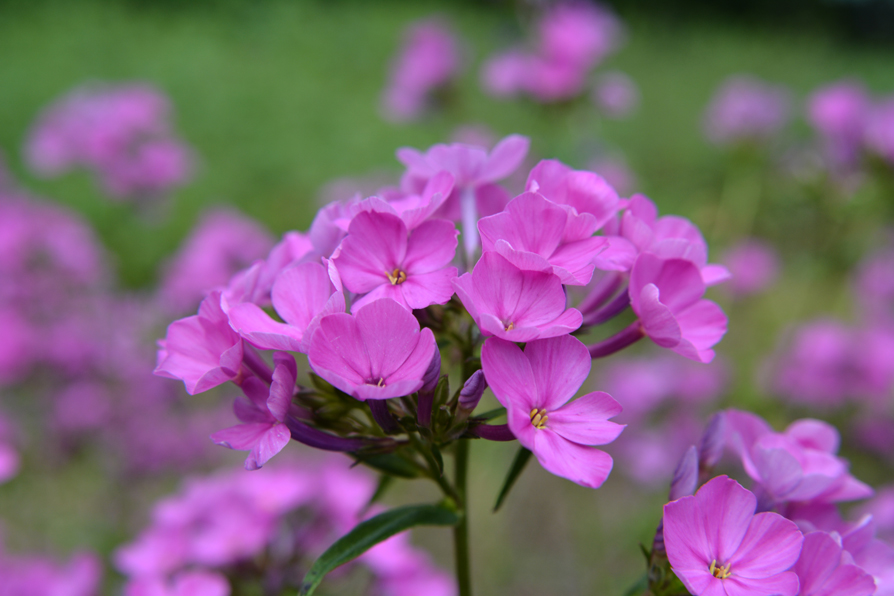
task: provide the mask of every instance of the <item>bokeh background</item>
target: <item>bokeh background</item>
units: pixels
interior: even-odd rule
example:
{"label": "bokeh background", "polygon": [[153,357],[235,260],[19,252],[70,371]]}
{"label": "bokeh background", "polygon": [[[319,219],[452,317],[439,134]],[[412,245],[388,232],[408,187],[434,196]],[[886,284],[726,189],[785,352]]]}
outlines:
{"label": "bokeh background", "polygon": [[[3,0],[0,7],[0,145],[12,178],[31,195],[71,210],[90,225],[107,256],[106,289],[141,303],[156,290],[168,262],[210,207],[228,206],[261,224],[273,237],[309,226],[317,209],[327,201],[398,181],[402,168],[393,155],[398,146],[425,147],[477,135],[491,143],[513,132],[531,137],[530,163],[554,157],[576,168],[625,168],[630,192],[644,192],[666,213],[684,215],[701,227],[716,261],[741,240],[758,236],[777,252],[779,273],[770,289],[741,298],[721,287],[710,291],[730,316],[729,332],[717,349],[721,380],[692,400],[701,417],[726,405],[753,409],[780,428],[798,416],[816,415],[840,425],[854,475],[874,485],[891,482],[891,451],[858,447],[860,403],[841,399],[823,410],[782,395],[771,382],[773,360],[800,324],[823,317],[856,326],[862,317],[853,281],[862,260],[888,245],[894,205],[892,177],[884,157],[869,159],[857,182],[838,184],[820,162],[816,133],[805,118],[807,97],[822,86],[844,79],[859,81],[878,99],[894,93],[894,4],[883,2],[650,2],[620,1],[608,4],[624,25],[624,42],[593,71],[625,73],[634,83],[639,101],[622,117],[607,117],[588,98],[548,105],[525,99],[497,99],[486,94],[479,81],[483,60],[528,36],[537,4],[502,2],[239,1],[157,2],[84,0],[77,2]],[[480,594],[620,594],[643,574],[638,544],[650,544],[673,463],[625,475],[623,453],[608,483],[598,491],[587,490],[530,466],[500,513],[489,511],[515,449],[482,441],[473,445],[471,493],[479,498],[471,513],[475,586]],[[242,457],[211,445],[208,459],[145,473],[121,472],[114,443],[57,443],[41,421],[52,399],[41,394],[48,382],[36,372],[29,380],[0,386],[0,407],[21,426],[15,438],[22,459],[19,474],[0,486],[0,516],[4,549],[65,555],[85,547],[106,556],[146,524],[150,503],[175,489],[183,475],[226,465],[239,468]],[[173,127],[195,154],[192,179],[150,205],[108,200],[89,172],[77,171],[53,178],[39,177],[24,161],[23,146],[42,110],[73,89],[88,83],[149,83],[170,98]],[[395,123],[382,115],[381,96],[407,26],[434,15],[452,28],[462,48],[462,72],[431,110],[411,121]],[[716,91],[730,76],[744,73],[787,89],[791,121],[761,143],[717,144],[705,137],[705,112]],[[452,565],[448,532],[422,529],[413,535],[445,567]],[[435,496],[420,481],[393,489],[385,501],[397,504]],[[138,332],[145,345],[164,333],[165,318],[155,315]],[[222,392],[192,398],[181,392],[170,401],[187,400],[211,409],[227,401]],[[674,461],[683,448],[657,433],[654,448]],[[652,420],[670,419],[680,404],[664,397]],[[613,379],[609,361],[590,378],[591,390]],[[118,594],[119,580],[107,560],[105,591]],[[637,356],[654,357],[657,348],[641,345]]]}

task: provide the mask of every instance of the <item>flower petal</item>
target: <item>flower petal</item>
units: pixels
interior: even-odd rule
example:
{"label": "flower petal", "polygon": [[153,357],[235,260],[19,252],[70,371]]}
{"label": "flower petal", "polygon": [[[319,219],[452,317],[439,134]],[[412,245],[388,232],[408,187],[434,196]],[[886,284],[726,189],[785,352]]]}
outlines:
{"label": "flower petal", "polygon": [[586,346],[579,340],[568,335],[553,338],[533,341],[526,345],[524,354],[530,363],[536,386],[536,393],[538,400],[536,407],[547,409],[551,414],[571,399],[589,375],[591,362]]}
{"label": "flower petal", "polygon": [[549,412],[548,427],[566,439],[584,445],[604,445],[614,441],[626,426],[608,421],[608,419],[620,413],[622,408],[611,396],[603,392],[593,392],[575,400],[556,410]]}

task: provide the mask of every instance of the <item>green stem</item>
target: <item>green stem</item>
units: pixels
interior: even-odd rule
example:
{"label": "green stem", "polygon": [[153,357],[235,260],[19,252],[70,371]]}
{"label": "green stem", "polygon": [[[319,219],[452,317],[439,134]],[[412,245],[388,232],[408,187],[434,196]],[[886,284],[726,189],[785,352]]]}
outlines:
{"label": "green stem", "polygon": [[460,500],[459,505],[461,513],[460,522],[454,528],[454,544],[456,573],[460,596],[472,596],[470,566],[468,516],[468,509],[466,496],[468,460],[469,454],[469,440],[460,439],[456,442],[455,459],[455,490]]}

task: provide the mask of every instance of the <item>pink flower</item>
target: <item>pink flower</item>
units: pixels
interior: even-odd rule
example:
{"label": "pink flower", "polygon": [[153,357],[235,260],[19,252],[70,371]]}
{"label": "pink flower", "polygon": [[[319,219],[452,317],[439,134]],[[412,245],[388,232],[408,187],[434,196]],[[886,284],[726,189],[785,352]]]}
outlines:
{"label": "pink flower", "polygon": [[894,97],[888,97],[876,103],[869,112],[864,131],[865,144],[869,150],[890,163],[894,162]]}
{"label": "pink flower", "polygon": [[102,563],[98,556],[90,552],[75,553],[66,564],[59,564],[48,558],[33,555],[21,556],[8,554],[0,549],[0,575],[4,596],[58,595],[73,596],[96,596],[99,592],[102,576]]}
{"label": "pink flower", "polygon": [[224,576],[217,573],[201,570],[182,571],[170,580],[159,577],[147,578],[141,578],[128,582],[124,588],[124,596],[230,596],[230,585]]}
{"label": "pink flower", "polygon": [[622,35],[621,25],[617,18],[605,7],[582,1],[565,1],[554,5],[544,13],[538,25],[539,39],[539,52],[553,61],[571,64],[585,71],[593,67],[619,46]]}
{"label": "pink flower", "polygon": [[812,93],[808,100],[807,111],[808,120],[821,137],[827,154],[833,165],[853,165],[862,149],[866,125],[871,109],[871,97],[860,82],[846,80],[823,86]]}
{"label": "pink flower", "polygon": [[538,192],[554,203],[571,207],[579,214],[588,213],[596,219],[596,229],[601,228],[615,217],[622,205],[617,193],[603,178],[592,172],[574,170],[568,166],[556,160],[541,160],[529,173],[526,184],[526,190],[530,192]]}
{"label": "pink flower", "polygon": [[445,220],[428,220],[409,233],[406,224],[395,214],[376,212],[360,212],[351,222],[348,235],[332,259],[346,288],[363,296],[352,305],[353,311],[381,298],[390,298],[408,309],[421,309],[433,304],[444,304],[454,295],[451,281],[456,277],[457,269],[449,266],[455,254],[458,234],[453,223]]}
{"label": "pink flower", "polygon": [[454,179],[451,173],[444,170],[430,178],[420,194],[409,194],[398,192],[393,196],[386,196],[382,193],[384,198],[373,196],[352,205],[349,207],[350,218],[343,219],[345,232],[355,216],[361,212],[366,211],[390,213],[401,218],[406,225],[407,229],[411,231],[430,218],[437,211],[450,195],[454,186]]}
{"label": "pink flower", "polygon": [[533,452],[543,467],[552,473],[587,487],[599,488],[608,476],[613,465],[610,455],[589,446],[607,444],[616,439],[624,427],[607,420],[621,412],[621,406],[605,392],[593,392],[568,403],[589,375],[591,361],[587,349],[579,340],[566,335],[527,343],[524,352],[511,342],[496,338],[487,339],[482,349],[482,365],[487,382],[494,394],[507,411],[509,429],[522,445]]}
{"label": "pink flower", "polygon": [[713,302],[702,298],[705,288],[700,272],[690,261],[676,258],[665,259],[650,253],[643,253],[637,259],[631,271],[629,291],[632,308],[640,320],[643,332],[659,346],[670,349],[690,359],[708,363],[715,357],[712,348],[726,332],[727,318],[721,309]]}
{"label": "pink flower", "polygon": [[421,329],[414,316],[394,300],[384,298],[370,303],[352,315],[344,314],[329,315],[321,319],[319,327],[314,334],[308,355],[310,364],[314,371],[334,386],[362,401],[369,399],[384,399],[408,395],[420,388],[436,347],[434,336],[430,329]]}
{"label": "pink flower", "polygon": [[274,368],[272,382],[269,387],[256,377],[248,377],[241,384],[242,388],[249,400],[239,400],[235,402],[235,415],[244,423],[214,433],[211,438],[216,444],[225,446],[231,449],[250,451],[245,463],[246,470],[255,470],[261,467],[272,457],[281,451],[291,439],[291,434],[285,423],[296,387],[297,369],[293,355],[278,351],[274,356]]}
{"label": "pink flower", "polygon": [[597,223],[596,218],[588,213],[578,214],[572,209],[567,209],[553,203],[539,194],[529,192],[518,196],[509,203],[505,211],[479,220],[478,225],[484,251],[495,251],[523,270],[550,271],[559,276],[563,284],[586,285],[592,277],[597,255],[608,247],[609,242],[606,238],[593,236]]}
{"label": "pink flower", "polygon": [[581,326],[582,320],[580,312],[571,308],[565,309],[566,299],[560,278],[551,272],[527,271],[520,269],[495,252],[485,252],[471,273],[467,273],[453,281],[457,294],[484,334],[497,336],[509,341],[522,342],[568,334]]}
{"label": "pink flower", "polygon": [[615,189],[620,196],[628,196],[634,191],[637,186],[636,176],[627,163],[622,157],[610,156],[603,155],[593,159],[588,165],[588,170],[592,171],[603,178],[609,185]]}
{"label": "pink flower", "polygon": [[819,420],[803,419],[794,422],[782,433],[777,433],[761,418],[751,413],[737,410],[727,410],[725,414],[728,434],[727,444],[741,459],[746,472],[767,494],[774,502],[811,501],[828,503],[866,498],[873,494],[872,488],[850,475],[846,460],[836,456],[839,443],[839,434],[833,426]]}
{"label": "pink flower", "polygon": [[804,538],[794,523],[775,513],[755,513],[757,502],[756,497],[732,479],[721,476],[708,481],[694,496],[684,497],[665,505],[663,522],[665,547],[673,570],[693,596],[797,596],[799,587],[798,576],[789,570],[798,560]]}
{"label": "pink flower", "polygon": [[869,596],[875,593],[876,586],[872,576],[853,564],[853,560],[843,549],[840,536],[835,536],[822,532],[810,532],[805,535],[800,557],[798,561],[792,569],[799,577],[800,587],[799,596]]}
{"label": "pink flower", "polygon": [[727,285],[728,289],[736,296],[743,296],[759,293],[765,290],[775,282],[779,272],[779,259],[778,255],[771,245],[758,239],[749,239],[737,244],[726,253],[724,261],[731,274],[731,279]]}
{"label": "pink flower", "polygon": [[789,118],[791,100],[789,92],[785,87],[772,85],[753,77],[744,74],[728,78],[716,92],[707,109],[705,117],[705,128],[708,139],[717,144],[731,144],[741,142],[759,142],[770,138],[786,124]]}
{"label": "pink flower", "polygon": [[264,258],[273,246],[273,238],[260,224],[234,210],[214,209],[203,214],[199,222],[187,238],[178,252],[166,266],[160,290],[162,301],[175,312],[190,310],[210,291],[226,285],[231,276],[257,259]]}
{"label": "pink flower", "polygon": [[243,355],[242,337],[231,329],[226,315],[221,309],[219,291],[213,291],[202,302],[197,315],[178,320],[169,325],[165,339],[159,341],[158,364],[154,374],[168,378],[182,380],[189,394],[201,393],[236,377],[240,371]]}
{"label": "pink flower", "polygon": [[446,25],[435,19],[431,19],[413,23],[405,33],[404,43],[396,60],[392,67],[390,81],[383,95],[383,103],[386,114],[391,120],[402,121],[415,119],[425,109],[428,98],[431,92],[450,83],[458,73],[460,62],[459,50],[454,35]]}
{"label": "pink flower", "polygon": [[230,307],[228,314],[230,326],[248,341],[259,348],[295,351],[307,353],[313,334],[321,318],[328,315],[345,311],[344,295],[333,281],[329,271],[322,264],[307,262],[289,268],[280,273],[273,284],[271,295],[273,308],[284,323],[276,322],[258,305],[248,302],[239,303]]}

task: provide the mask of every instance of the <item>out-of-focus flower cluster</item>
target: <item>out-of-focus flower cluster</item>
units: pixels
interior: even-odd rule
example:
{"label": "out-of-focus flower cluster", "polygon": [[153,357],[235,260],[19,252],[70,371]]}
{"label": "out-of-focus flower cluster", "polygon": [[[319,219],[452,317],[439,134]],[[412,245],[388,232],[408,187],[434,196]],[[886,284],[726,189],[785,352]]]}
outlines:
{"label": "out-of-focus flower cluster", "polygon": [[82,168],[92,172],[108,196],[120,200],[144,200],[163,196],[188,182],[194,167],[194,158],[189,148],[174,135],[170,122],[171,108],[168,99],[153,87],[144,84],[116,85],[92,84],[76,89],[47,108],[31,131],[26,146],[27,162],[34,172],[45,177],[55,177],[75,168]]}
{"label": "out-of-focus flower cluster", "polygon": [[[369,506],[376,487],[373,477],[362,469],[349,469],[350,460],[334,457],[315,461],[290,458],[252,474],[237,470],[188,479],[181,491],[154,504],[150,524],[134,541],[119,548],[114,556],[116,567],[128,578],[123,593],[128,596],[205,594],[223,596],[259,585],[270,594],[298,588],[309,564],[329,545],[377,509]],[[409,596],[413,594],[451,596],[457,592],[451,578],[432,564],[427,555],[411,546],[405,534],[394,537],[365,553],[359,560],[374,578],[366,593],[382,596]],[[338,575],[343,578],[350,573],[350,568],[342,568]]]}

